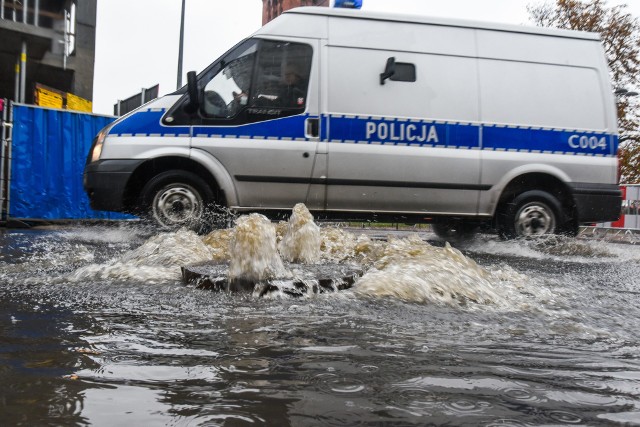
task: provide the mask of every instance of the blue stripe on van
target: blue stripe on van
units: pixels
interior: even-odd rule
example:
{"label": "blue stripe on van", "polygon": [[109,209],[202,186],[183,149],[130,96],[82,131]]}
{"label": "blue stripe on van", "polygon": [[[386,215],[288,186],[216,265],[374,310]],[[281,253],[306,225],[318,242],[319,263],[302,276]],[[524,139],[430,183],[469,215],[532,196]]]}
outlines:
{"label": "blue stripe on van", "polygon": [[535,152],[561,154],[599,156],[615,156],[617,149],[617,137],[606,133],[589,131],[575,131],[559,129],[549,129],[518,127],[485,126],[482,131],[483,149],[487,150],[504,151]]}
{"label": "blue stripe on van", "polygon": [[599,156],[607,157],[617,155],[618,136],[602,132],[528,127],[470,123],[401,119],[361,116],[330,115],[327,126],[330,131],[329,142],[338,143],[400,145],[462,149],[478,149],[498,151]]}
{"label": "blue stripe on van", "polygon": [[[273,139],[305,139],[305,120],[310,116],[306,115],[298,115],[238,126],[194,126],[193,131],[193,136],[206,137],[227,137]],[[191,131],[190,126],[166,126],[161,123],[161,119],[166,110],[149,109],[139,111],[126,118],[112,127],[109,133],[113,135],[124,136],[148,136],[152,135],[167,136],[189,136]]]}
{"label": "blue stripe on van", "polygon": [[[330,115],[322,117],[325,123],[321,126],[321,139],[337,143],[394,145],[499,151],[597,156],[617,156],[618,135],[601,132],[500,125],[391,118],[364,116]],[[305,140],[305,121],[310,115],[298,115],[238,126],[194,126],[192,136],[253,139]],[[139,111],[118,123],[110,130],[110,134],[138,136],[176,136],[191,135],[189,126],[163,126],[160,121],[166,110],[149,109]]]}

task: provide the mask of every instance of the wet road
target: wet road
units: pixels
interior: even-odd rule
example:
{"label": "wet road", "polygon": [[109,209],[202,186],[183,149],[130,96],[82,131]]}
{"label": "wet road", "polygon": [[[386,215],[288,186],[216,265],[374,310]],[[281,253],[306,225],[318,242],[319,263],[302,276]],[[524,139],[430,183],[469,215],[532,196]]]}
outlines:
{"label": "wet road", "polygon": [[359,263],[369,270],[353,290],[304,298],[255,298],[247,294],[220,294],[183,285],[179,265],[220,254],[190,233],[158,233],[127,225],[112,227],[92,226],[37,230],[0,230],[0,425],[222,425],[317,426],[502,425],[640,425],[640,246],[554,238],[541,241],[503,242],[486,235],[457,251],[448,250],[429,233],[419,236],[429,242],[397,239],[389,247],[354,236],[325,235],[323,260]]}

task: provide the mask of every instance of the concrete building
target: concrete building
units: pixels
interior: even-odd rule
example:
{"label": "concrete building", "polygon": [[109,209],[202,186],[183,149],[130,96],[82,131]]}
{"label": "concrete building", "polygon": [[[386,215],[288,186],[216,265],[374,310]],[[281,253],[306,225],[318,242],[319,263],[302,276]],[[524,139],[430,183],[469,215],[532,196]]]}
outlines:
{"label": "concrete building", "polygon": [[72,94],[92,101],[94,70],[97,0],[0,0],[0,97],[29,104],[34,102],[34,92],[37,85],[43,85],[56,91]]}
{"label": "concrete building", "polygon": [[330,0],[263,0],[263,10],[262,23],[263,25],[275,18],[285,11],[296,7],[305,6],[329,6]]}

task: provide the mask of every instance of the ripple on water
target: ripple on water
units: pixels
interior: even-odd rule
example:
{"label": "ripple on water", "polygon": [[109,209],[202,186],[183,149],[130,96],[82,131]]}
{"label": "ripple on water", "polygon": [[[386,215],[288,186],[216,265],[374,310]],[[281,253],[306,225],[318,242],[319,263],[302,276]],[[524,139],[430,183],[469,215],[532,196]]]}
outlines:
{"label": "ripple on water", "polygon": [[607,378],[608,379],[596,380],[587,380],[579,382],[577,384],[588,388],[597,392],[607,392],[608,394],[617,395],[623,394],[636,396],[640,396],[640,383],[635,379],[626,379],[628,380]]}
{"label": "ripple on water", "polygon": [[458,416],[463,416],[473,414],[479,414],[491,409],[493,405],[489,402],[480,400],[479,401],[468,399],[462,398],[464,399],[452,399],[444,403],[445,411],[448,410],[451,415]]}
{"label": "ripple on water", "polygon": [[528,390],[523,388],[509,388],[504,390],[504,393],[506,397],[513,399],[517,401],[526,402],[539,402],[541,401],[540,397],[535,395],[535,394]]}
{"label": "ripple on water", "polygon": [[379,371],[380,368],[374,365],[363,365],[359,367],[361,368],[360,369],[366,373],[373,373]]}
{"label": "ripple on water", "polygon": [[420,388],[403,388],[399,389],[393,389],[391,394],[389,396],[390,401],[394,404],[397,409],[405,411],[415,416],[430,416],[439,408],[440,404],[439,400],[436,395],[432,391]]}
{"label": "ripple on water", "polygon": [[580,415],[571,412],[555,410],[548,413],[548,415],[551,419],[560,423],[567,424],[578,424],[582,422],[582,419]]}
{"label": "ripple on water", "polygon": [[321,390],[328,393],[342,395],[353,395],[363,393],[366,389],[365,382],[357,378],[351,378],[334,373],[328,372],[315,375],[311,378],[311,382],[314,384]]}

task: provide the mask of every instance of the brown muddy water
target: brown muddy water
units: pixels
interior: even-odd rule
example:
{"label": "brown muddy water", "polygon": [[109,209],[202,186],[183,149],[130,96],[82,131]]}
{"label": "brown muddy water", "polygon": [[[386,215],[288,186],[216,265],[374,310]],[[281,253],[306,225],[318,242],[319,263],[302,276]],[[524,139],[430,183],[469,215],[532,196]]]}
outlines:
{"label": "brown muddy water", "polygon": [[[397,233],[385,240],[327,226],[303,229],[296,243],[287,234],[287,223],[275,227],[276,244],[268,244],[281,255],[312,263],[341,263],[361,266],[366,271],[351,290],[294,298],[277,291],[259,299],[250,293],[230,294],[198,289],[181,281],[180,266],[204,260],[226,260],[245,273],[286,275],[272,252],[260,258],[263,266],[257,269],[248,239],[258,234],[225,230],[203,237],[186,231],[160,233],[131,224],[115,226],[78,226],[61,229],[0,230],[0,425],[193,426],[388,426],[457,425],[480,426],[595,425],[640,425],[640,247],[629,245],[556,238],[506,242],[487,235],[466,246],[451,248],[430,234]],[[320,243],[320,252],[309,252],[300,241]]]}

